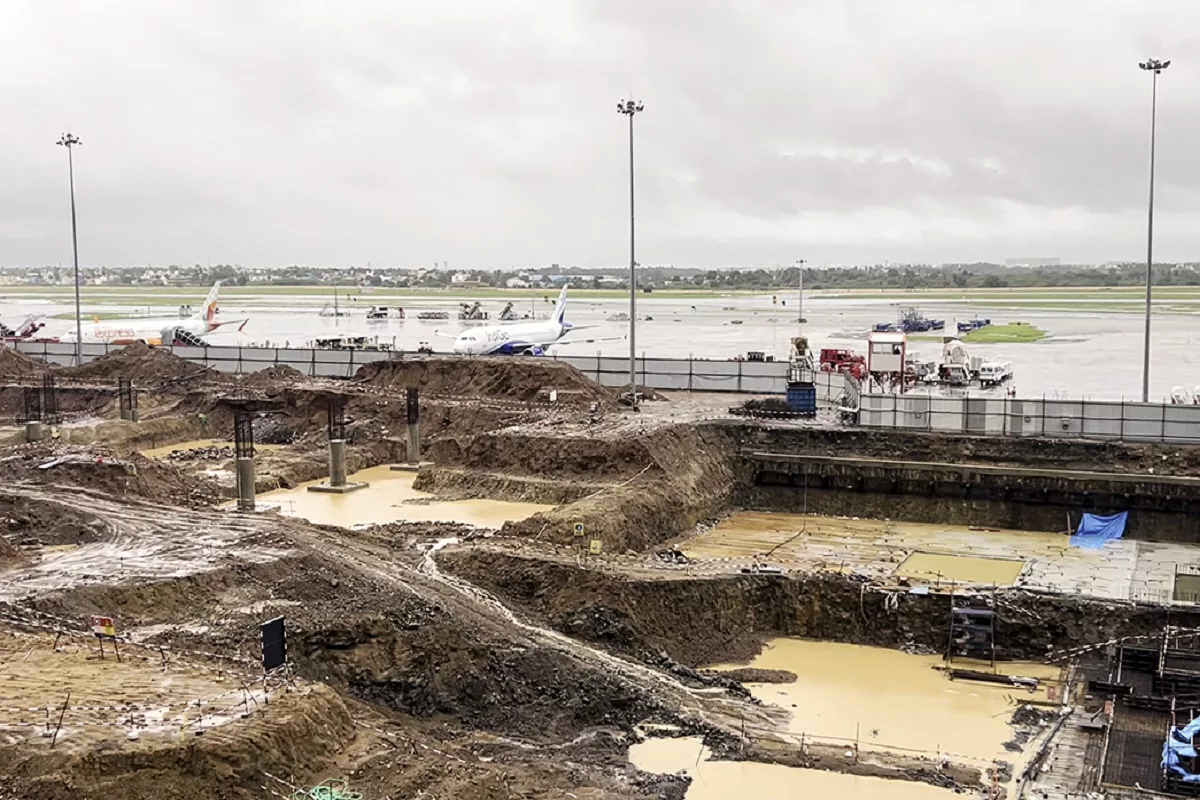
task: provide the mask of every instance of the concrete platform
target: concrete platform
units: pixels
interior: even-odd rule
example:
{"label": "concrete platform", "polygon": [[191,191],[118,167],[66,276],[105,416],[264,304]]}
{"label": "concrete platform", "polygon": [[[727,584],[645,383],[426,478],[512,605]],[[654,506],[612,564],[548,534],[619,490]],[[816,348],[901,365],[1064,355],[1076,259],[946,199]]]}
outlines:
{"label": "concrete platform", "polygon": [[336,494],[348,494],[368,487],[370,483],[364,482],[349,482],[340,486],[334,486],[327,484],[321,484],[307,487],[307,491],[312,492]]}
{"label": "concrete platform", "polygon": [[417,472],[422,468],[434,466],[433,462],[426,461],[422,461],[415,464],[404,463],[393,464],[389,466],[392,471],[405,472]]}

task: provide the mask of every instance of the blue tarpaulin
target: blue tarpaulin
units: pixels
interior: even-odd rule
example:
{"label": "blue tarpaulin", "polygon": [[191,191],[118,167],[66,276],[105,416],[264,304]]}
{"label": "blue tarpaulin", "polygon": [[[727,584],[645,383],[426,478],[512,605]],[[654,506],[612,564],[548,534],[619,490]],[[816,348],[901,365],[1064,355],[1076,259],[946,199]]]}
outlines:
{"label": "blue tarpaulin", "polygon": [[1181,758],[1195,758],[1197,753],[1192,744],[1192,740],[1200,731],[1200,716],[1182,728],[1172,728],[1163,748],[1162,766],[1180,777],[1186,782],[1200,782],[1200,775],[1189,772],[1180,762]]}
{"label": "blue tarpaulin", "polygon": [[1102,548],[1107,541],[1122,538],[1127,522],[1128,511],[1108,516],[1102,516],[1086,513],[1082,517],[1076,533],[1070,537],[1070,545],[1087,548]]}

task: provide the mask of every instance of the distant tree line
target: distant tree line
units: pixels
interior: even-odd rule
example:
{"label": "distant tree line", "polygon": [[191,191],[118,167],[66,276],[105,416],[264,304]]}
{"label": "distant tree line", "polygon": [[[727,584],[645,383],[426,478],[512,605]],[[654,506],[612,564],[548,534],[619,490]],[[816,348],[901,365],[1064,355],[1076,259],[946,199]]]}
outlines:
{"label": "distant tree line", "polygon": [[[248,268],[227,264],[196,266],[86,268],[84,272],[88,284],[206,286],[219,279],[232,286],[261,285],[301,286],[322,285],[441,288],[457,285],[503,287],[516,277],[535,283],[568,275],[575,287],[598,288],[625,281],[628,272],[623,268],[601,269],[564,266],[502,270],[419,270],[392,268],[332,268],[295,266],[279,269]],[[982,262],[967,264],[889,264],[848,267],[804,267],[805,289],[861,289],[894,290],[949,289],[996,289],[1030,287],[1139,286],[1145,282],[1145,264],[1071,265],[1016,267]],[[798,268],[733,268],[704,270],[649,265],[638,269],[639,288],[786,291],[798,287]],[[1155,264],[1154,284],[1173,286],[1200,286],[1200,263],[1171,264]],[[59,284],[71,281],[71,268],[53,267],[37,268],[0,268],[0,274],[33,283]]]}

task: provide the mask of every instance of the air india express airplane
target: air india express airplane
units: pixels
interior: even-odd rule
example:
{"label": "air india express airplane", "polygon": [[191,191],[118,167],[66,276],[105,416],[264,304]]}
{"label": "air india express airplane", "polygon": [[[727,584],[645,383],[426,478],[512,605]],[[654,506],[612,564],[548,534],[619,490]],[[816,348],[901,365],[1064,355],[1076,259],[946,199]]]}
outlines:
{"label": "air india express airplane", "polygon": [[[89,343],[127,344],[142,342],[153,345],[169,345],[173,344],[202,345],[206,336],[223,326],[239,324],[238,330],[243,329],[248,319],[217,322],[218,298],[221,281],[216,281],[202,306],[193,316],[180,318],[125,318],[94,322],[82,325],[82,341]],[[60,339],[64,342],[75,342],[77,331],[73,328]]]}

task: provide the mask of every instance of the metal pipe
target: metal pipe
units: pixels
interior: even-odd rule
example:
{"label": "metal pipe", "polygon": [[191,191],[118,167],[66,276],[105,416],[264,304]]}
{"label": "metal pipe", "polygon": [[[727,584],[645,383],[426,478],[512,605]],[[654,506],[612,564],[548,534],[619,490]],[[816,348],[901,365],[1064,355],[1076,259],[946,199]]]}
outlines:
{"label": "metal pipe", "polygon": [[1150,352],[1152,293],[1153,239],[1156,124],[1157,76],[1172,63],[1150,59],[1139,64],[1140,69],[1152,72],[1152,100],[1148,212],[1145,315],[1144,350],[1142,385],[1142,402],[1149,402]]}

